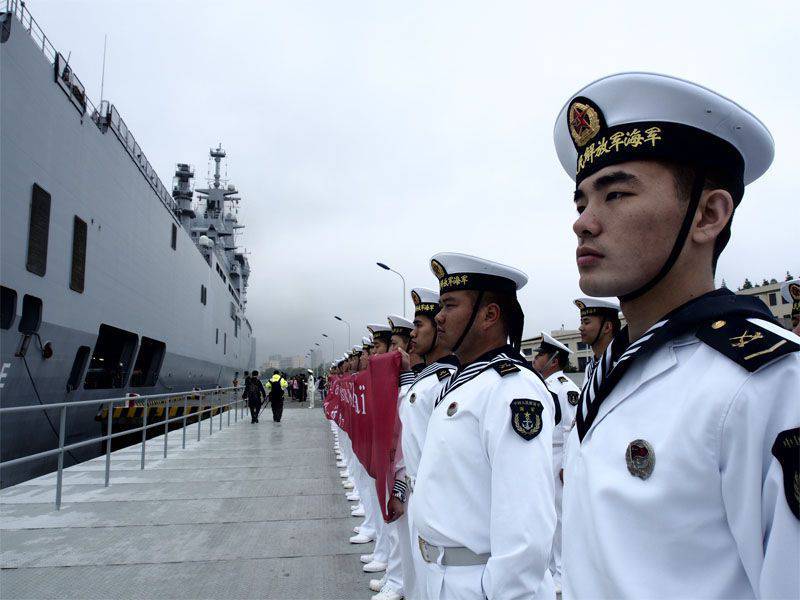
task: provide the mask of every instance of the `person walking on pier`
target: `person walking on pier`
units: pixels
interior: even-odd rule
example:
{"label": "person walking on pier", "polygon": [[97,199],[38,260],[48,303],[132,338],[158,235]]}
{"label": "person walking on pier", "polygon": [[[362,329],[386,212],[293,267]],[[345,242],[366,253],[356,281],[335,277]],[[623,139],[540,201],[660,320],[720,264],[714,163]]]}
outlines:
{"label": "person walking on pier", "polygon": [[287,381],[281,376],[280,372],[276,370],[273,374],[269,381],[269,401],[272,409],[273,421],[279,423],[283,412],[284,392],[288,386]]}
{"label": "person walking on pier", "polygon": [[251,375],[246,377],[245,382],[245,388],[243,396],[247,401],[251,414],[251,423],[258,423],[258,416],[263,402],[267,396],[266,391],[262,383],[258,377],[259,374],[257,370],[253,370]]}

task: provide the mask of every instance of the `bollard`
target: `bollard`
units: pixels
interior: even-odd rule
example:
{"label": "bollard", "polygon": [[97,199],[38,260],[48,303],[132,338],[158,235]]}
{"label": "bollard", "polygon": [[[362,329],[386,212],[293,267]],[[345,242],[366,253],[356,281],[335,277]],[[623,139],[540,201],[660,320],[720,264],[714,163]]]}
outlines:
{"label": "bollard", "polygon": [[65,440],[66,416],[66,406],[63,406],[60,415],[59,438],[59,448],[57,477],[56,488],[56,510],[60,510],[61,506],[63,469],[64,455],[63,451]]}

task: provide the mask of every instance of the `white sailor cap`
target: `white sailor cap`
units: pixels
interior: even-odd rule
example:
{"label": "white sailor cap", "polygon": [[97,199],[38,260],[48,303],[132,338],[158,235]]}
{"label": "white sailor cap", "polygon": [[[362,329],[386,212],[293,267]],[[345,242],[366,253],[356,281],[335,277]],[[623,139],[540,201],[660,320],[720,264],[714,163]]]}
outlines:
{"label": "white sailor cap", "polygon": [[373,346],[374,345],[372,341],[371,337],[365,337],[362,337],[362,346],[365,348],[369,348]]}
{"label": "white sailor cap", "polygon": [[781,294],[786,301],[792,303],[792,308],[791,313],[792,317],[800,315],[800,279],[792,279],[794,280],[782,282],[781,287]]}
{"label": "white sailor cap", "polygon": [[411,289],[411,296],[415,309],[415,316],[422,315],[428,316],[432,318],[440,311],[439,297],[439,293],[428,288],[420,287]]}
{"label": "white sailor cap", "polygon": [[435,254],[431,260],[431,269],[439,281],[440,293],[461,290],[508,292],[513,293],[522,288],[528,281],[527,275],[518,269],[495,262],[466,254],[448,252]]}
{"label": "white sailor cap", "polygon": [[414,328],[414,324],[410,321],[402,317],[395,315],[388,315],[387,319],[391,327],[391,334],[408,335]]}
{"label": "white sailor cap", "polygon": [[748,185],[765,173],[774,158],[774,142],[766,126],[747,110],[720,94],[691,82],[660,74],[632,72],[607,76],[588,85],[572,96],[559,113],[554,130],[555,147],[561,164],[576,184],[604,167],[628,161],[653,159],[674,161],[683,164],[720,168],[733,174],[738,185]]}
{"label": "white sailor cap", "polygon": [[357,345],[354,345],[352,350],[351,353],[354,354],[359,354],[363,352],[363,345],[359,344],[355,344]]}
{"label": "white sailor cap", "polygon": [[618,314],[620,310],[619,304],[611,301],[598,298],[586,297],[582,297],[574,300],[574,304],[580,309],[580,316],[583,317],[596,315],[603,316],[611,316],[619,318]]}
{"label": "white sailor cap", "polygon": [[573,352],[567,346],[558,341],[550,335],[543,331],[541,331],[542,340],[538,349],[537,352],[543,352],[547,353],[558,352],[563,352],[570,355]]}
{"label": "white sailor cap", "polygon": [[388,325],[371,323],[367,325],[367,328],[373,336],[373,340],[382,338],[387,340],[391,335],[391,329]]}

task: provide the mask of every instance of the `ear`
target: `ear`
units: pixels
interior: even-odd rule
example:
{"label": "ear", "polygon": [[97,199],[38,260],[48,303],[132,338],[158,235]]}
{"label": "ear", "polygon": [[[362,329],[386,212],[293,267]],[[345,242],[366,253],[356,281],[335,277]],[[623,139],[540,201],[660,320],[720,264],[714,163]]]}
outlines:
{"label": "ear", "polygon": [[481,310],[484,312],[483,321],[484,329],[488,329],[494,326],[500,319],[500,310],[499,306],[495,303],[489,303]]}
{"label": "ear", "polygon": [[691,240],[696,244],[712,247],[716,239],[731,219],[734,209],[733,199],[728,191],[723,189],[703,191],[695,217],[695,222],[691,232]]}

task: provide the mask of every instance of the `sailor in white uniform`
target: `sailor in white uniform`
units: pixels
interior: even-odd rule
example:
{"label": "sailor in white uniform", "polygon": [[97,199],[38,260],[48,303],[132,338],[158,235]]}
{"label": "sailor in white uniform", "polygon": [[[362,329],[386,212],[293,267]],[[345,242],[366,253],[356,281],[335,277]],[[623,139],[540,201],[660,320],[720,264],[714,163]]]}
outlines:
{"label": "sailor in white uniform", "polygon": [[578,329],[582,342],[589,345],[593,354],[592,359],[587,361],[584,371],[584,381],[590,379],[592,370],[596,363],[621,327],[619,315],[619,304],[615,302],[598,298],[583,297],[574,300],[574,304],[580,309],[580,323]]}
{"label": "sailor in white uniform", "polygon": [[573,353],[569,348],[542,330],[541,334],[542,340],[532,362],[534,368],[543,378],[554,399],[555,409],[555,427],[553,439],[553,466],[555,486],[555,501],[557,517],[550,568],[556,591],[561,591],[562,570],[561,565],[561,507],[563,484],[563,451],[564,443],[574,424],[576,408],[579,400],[580,391],[577,385],[564,374],[564,370],[569,364],[569,355]]}
{"label": "sailor in white uniform", "polygon": [[[456,368],[457,360],[443,344],[437,334],[435,317],[439,310],[439,293],[426,288],[412,288],[411,295],[415,308],[411,342],[408,351],[424,358],[424,368],[414,376],[410,384],[401,385],[399,399],[399,414],[402,424],[401,442],[402,446],[403,468],[398,474],[404,477],[395,482],[395,494],[406,501],[404,515],[398,519],[398,547],[402,577],[402,591],[392,584],[393,561],[391,555],[386,579],[379,581],[371,582],[371,588],[381,591],[372,600],[398,600],[402,592],[409,599],[424,598],[424,594],[417,589],[413,558],[413,552],[417,545],[409,515],[415,481],[428,424],[434,403],[444,382]],[[403,366],[404,374],[411,370],[407,352],[403,354]]]}
{"label": "sailor in white uniform", "polygon": [[440,283],[441,309],[436,318],[439,337],[457,356],[461,364],[439,393],[429,422],[416,481],[410,517],[418,533],[415,551],[415,570],[427,599],[514,599],[538,597],[553,598],[555,593],[548,566],[556,520],[552,466],[554,407],[551,394],[519,352],[524,316],[515,294],[527,281],[527,275],[514,268],[464,254],[445,253],[434,256],[430,264]]}
{"label": "sailor in white uniform", "polygon": [[792,302],[791,315],[791,319],[792,331],[796,334],[800,335],[800,279],[794,279],[792,280],[783,282],[781,285],[781,292],[784,299],[788,302]]}
{"label": "sailor in white uniform", "polygon": [[773,141],[766,127],[754,116],[724,96],[690,82],[656,74],[626,73],[600,79],[577,92],[565,105],[555,125],[555,141],[560,162],[575,181],[577,261],[582,291],[591,296],[618,296],[627,324],[611,342],[582,391],[575,424],[567,444],[564,472],[563,529],[564,598],[799,598],[800,592],[800,500],[798,496],[800,441],[800,338],[780,327],[761,300],[714,287],[716,261],[729,239],[731,219],[747,185],[766,172],[773,158]]}

